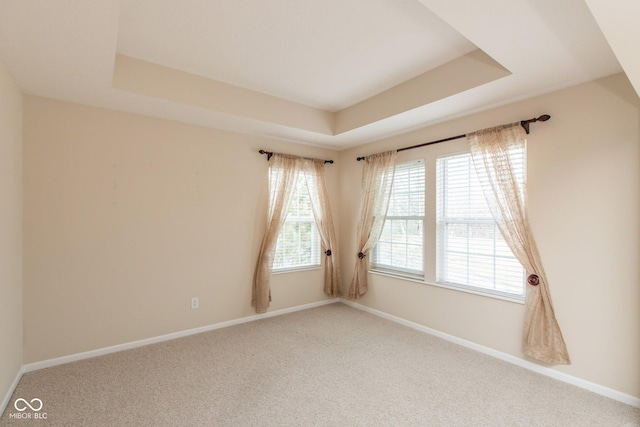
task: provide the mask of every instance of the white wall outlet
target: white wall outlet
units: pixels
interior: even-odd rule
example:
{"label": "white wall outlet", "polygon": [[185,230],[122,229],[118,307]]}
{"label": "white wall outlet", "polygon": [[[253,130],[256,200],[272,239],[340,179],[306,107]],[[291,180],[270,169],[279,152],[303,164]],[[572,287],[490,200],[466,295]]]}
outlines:
{"label": "white wall outlet", "polygon": [[199,298],[197,297],[193,297],[191,300],[191,309],[198,309],[199,307]]}

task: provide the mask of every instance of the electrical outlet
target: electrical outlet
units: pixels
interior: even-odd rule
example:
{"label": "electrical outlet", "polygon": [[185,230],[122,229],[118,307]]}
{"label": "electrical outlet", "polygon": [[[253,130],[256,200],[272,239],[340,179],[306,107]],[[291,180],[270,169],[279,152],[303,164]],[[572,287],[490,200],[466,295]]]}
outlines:
{"label": "electrical outlet", "polygon": [[197,297],[193,297],[191,300],[191,309],[198,309],[199,307],[199,298]]}

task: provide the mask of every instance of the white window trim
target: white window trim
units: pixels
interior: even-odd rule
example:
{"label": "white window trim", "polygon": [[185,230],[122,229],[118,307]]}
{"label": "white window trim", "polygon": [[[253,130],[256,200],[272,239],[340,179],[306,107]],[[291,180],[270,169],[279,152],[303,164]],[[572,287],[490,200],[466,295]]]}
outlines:
{"label": "white window trim", "polygon": [[[527,272],[524,272],[523,283],[523,293],[520,295],[467,284],[437,280],[441,268],[440,263],[445,261],[441,259],[444,248],[437,247],[441,225],[443,221],[438,221],[438,213],[437,211],[435,217],[436,239],[436,248],[435,252],[436,262],[436,279],[435,283],[424,282],[425,284],[487,297],[521,304],[525,304],[527,291],[525,279]],[[434,163],[436,169],[435,198],[435,205],[437,206],[439,202],[437,194],[439,185],[438,181],[437,164],[440,158],[457,156],[466,154],[470,155],[469,151],[459,151],[444,154],[437,156]],[[471,224],[486,223],[495,224],[494,219],[480,220],[452,219],[446,219],[444,223],[467,223]],[[523,154],[523,171],[526,181],[526,151]]]}
{"label": "white window trim", "polygon": [[[378,250],[377,244],[371,251],[371,263],[369,267],[369,271],[392,277],[406,278],[412,280],[424,281],[425,275],[425,220],[426,215],[420,216],[415,215],[401,216],[386,215],[385,225],[387,220],[414,220],[421,221],[422,225],[421,229],[422,233],[423,266],[422,271],[392,266],[385,264],[376,264],[374,261],[375,257],[374,252]],[[402,167],[411,168],[413,165],[422,164],[426,174],[426,167],[424,159],[415,159],[398,165],[396,167]],[[426,185],[423,191],[425,191],[424,196],[426,199]]]}
{"label": "white window trim", "polygon": [[[511,294],[499,292],[495,292],[490,289],[487,289],[481,292],[480,288],[468,286],[460,284],[451,284],[444,282],[429,283],[425,281],[425,284],[438,287],[452,290],[486,297],[521,304],[525,304],[525,297],[522,297]],[[526,288],[525,290],[525,295],[526,297]]]}
{"label": "white window trim", "polygon": [[277,269],[275,268],[271,271],[273,272],[271,273],[276,275],[289,273],[305,271],[312,270],[318,270],[322,269],[322,261],[320,265],[314,265],[295,267],[279,268]]}
{"label": "white window trim", "polygon": [[[308,217],[293,216],[289,218],[288,214],[282,229],[283,230],[286,223],[296,222],[305,223],[311,222],[312,226],[311,237],[311,259],[318,262],[307,264],[301,264],[293,266],[287,266],[279,267],[273,266],[272,270],[272,274],[279,274],[300,271],[318,269],[322,267],[321,244],[319,233],[314,216]],[[305,179],[302,172],[299,172],[298,180],[302,180]],[[278,242],[276,240],[276,246],[274,249],[274,257]]]}
{"label": "white window trim", "polygon": [[444,289],[459,292],[490,298],[523,305],[525,304],[525,299],[509,297],[511,296],[489,294],[485,292],[479,292],[470,288],[465,288],[458,286],[452,286],[445,283],[440,283],[424,280],[414,277],[401,275],[401,274],[392,273],[381,270],[375,270],[371,269],[370,271],[372,274],[401,280],[415,283],[421,285],[425,285]]}

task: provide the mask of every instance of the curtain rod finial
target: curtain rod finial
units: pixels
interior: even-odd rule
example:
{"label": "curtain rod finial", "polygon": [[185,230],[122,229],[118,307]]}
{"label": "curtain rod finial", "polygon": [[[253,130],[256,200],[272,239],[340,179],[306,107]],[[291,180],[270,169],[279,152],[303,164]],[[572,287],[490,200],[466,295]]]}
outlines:
{"label": "curtain rod finial", "polygon": [[[273,152],[261,149],[257,152],[262,155],[267,155],[267,161],[270,161],[271,157],[275,154],[278,154]],[[324,160],[324,163],[328,163],[332,164],[335,162],[332,160]],[[304,158],[304,159],[311,160],[316,160],[316,159],[305,157]],[[298,156],[293,156],[296,157]]]}
{"label": "curtain rod finial", "polygon": [[539,117],[526,120],[522,120],[520,123],[521,125],[524,129],[527,135],[530,133],[530,123],[534,123],[538,121],[545,121],[549,120],[551,116],[546,114],[539,116]]}
{"label": "curtain rod finial", "polygon": [[271,157],[272,157],[274,153],[272,152],[266,151],[262,149],[258,151],[260,152],[259,153],[263,155],[266,154],[267,156],[267,160],[269,161]]}

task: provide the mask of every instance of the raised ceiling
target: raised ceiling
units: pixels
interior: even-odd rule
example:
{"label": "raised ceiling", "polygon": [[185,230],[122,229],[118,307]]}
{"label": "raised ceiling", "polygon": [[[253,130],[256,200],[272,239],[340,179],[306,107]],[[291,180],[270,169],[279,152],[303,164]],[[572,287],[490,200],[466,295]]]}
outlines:
{"label": "raised ceiling", "polygon": [[339,149],[360,144],[469,113],[612,74],[622,70],[583,0],[455,0],[217,0],[3,0],[0,4],[0,57],[25,93],[201,125],[321,145]]}
{"label": "raised ceiling", "polygon": [[268,0],[215,1],[205,0],[136,0],[121,2],[117,51],[121,54],[329,111],[338,111],[474,50],[475,46],[416,0]]}

